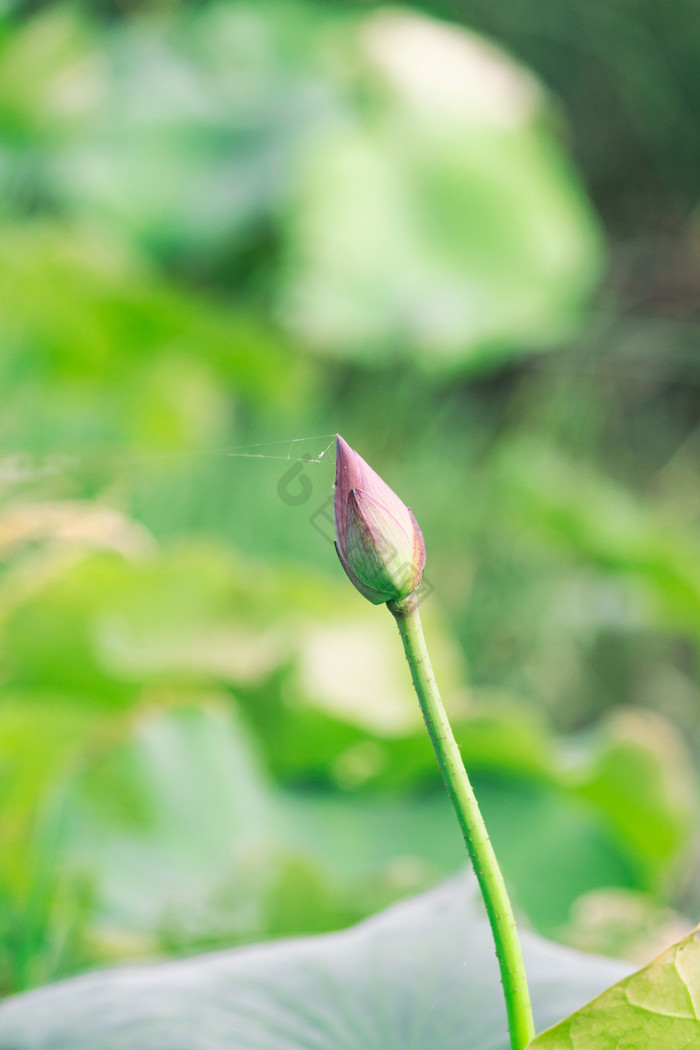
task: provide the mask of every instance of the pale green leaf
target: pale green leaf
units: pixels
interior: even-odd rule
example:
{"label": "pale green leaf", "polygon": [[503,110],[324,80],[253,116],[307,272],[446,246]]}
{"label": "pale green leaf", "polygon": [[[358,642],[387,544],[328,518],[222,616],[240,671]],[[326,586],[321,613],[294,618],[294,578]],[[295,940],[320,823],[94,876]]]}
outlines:
{"label": "pale green leaf", "polygon": [[535,1038],[528,1046],[533,1050],[689,1050],[700,1046],[700,929],[696,929],[641,970],[623,979],[566,1019]]}
{"label": "pale green leaf", "polygon": [[280,311],[284,322],[307,342],[323,353],[372,363],[383,358],[416,358],[434,368],[481,366],[536,346],[555,346],[575,332],[600,272],[602,252],[598,228],[572,169],[550,129],[548,101],[533,76],[487,42],[459,27],[398,10],[375,13],[359,23],[345,42],[348,67],[357,71],[356,90],[373,103],[317,128],[313,148],[304,156],[283,230],[288,261],[281,280]]}

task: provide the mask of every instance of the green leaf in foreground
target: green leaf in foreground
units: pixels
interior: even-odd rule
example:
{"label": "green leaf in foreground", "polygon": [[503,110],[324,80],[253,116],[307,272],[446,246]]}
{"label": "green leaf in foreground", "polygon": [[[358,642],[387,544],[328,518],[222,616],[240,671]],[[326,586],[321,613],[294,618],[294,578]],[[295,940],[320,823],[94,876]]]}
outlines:
{"label": "green leaf in foreground", "polygon": [[582,1008],[531,1041],[528,1050],[688,1050],[700,1044],[700,926],[644,968],[624,978]]}
{"label": "green leaf in foreground", "polygon": [[[93,974],[10,999],[0,1006],[0,1050],[194,1050],[339,1050],[506,1050],[508,1043],[505,1014],[490,931],[477,902],[476,882],[458,876],[437,889],[399,905],[344,932],[233,950],[160,965]],[[525,932],[523,944],[538,1028],[551,1024],[626,972],[626,964],[570,951]]]}

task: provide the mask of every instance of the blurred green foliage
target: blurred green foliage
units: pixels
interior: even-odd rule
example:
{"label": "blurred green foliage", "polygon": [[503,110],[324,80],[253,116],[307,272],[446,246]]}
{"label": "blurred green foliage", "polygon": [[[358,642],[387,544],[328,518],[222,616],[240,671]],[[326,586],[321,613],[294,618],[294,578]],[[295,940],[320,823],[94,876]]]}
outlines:
{"label": "blurred green foliage", "polygon": [[[539,930],[581,942],[575,916],[595,892],[625,892],[642,919],[614,947],[622,952],[652,920],[700,903],[691,873],[697,808],[697,651],[700,596],[696,328],[692,315],[692,216],[668,233],[669,200],[682,198],[682,169],[643,220],[630,203],[641,189],[605,160],[600,138],[621,149],[631,133],[621,114],[619,143],[595,105],[595,63],[581,43],[578,97],[561,32],[544,41],[555,12],[525,4],[507,20],[474,3],[463,30],[414,13],[294,3],[197,5],[5,5],[0,16],[0,880],[0,990],[22,989],[104,962],[341,927],[456,870],[465,861],[389,618],[347,587],[330,542],[331,435],[339,429],[415,509],[428,545],[426,625],[457,733],[518,906]],[[643,101],[660,67],[635,80],[631,56],[612,72]],[[534,66],[531,72],[472,29],[486,29]],[[579,174],[563,142],[567,117],[575,130]],[[601,44],[596,4],[578,15]],[[645,148],[667,142],[657,120]],[[682,122],[684,108],[667,93],[667,108]]]}

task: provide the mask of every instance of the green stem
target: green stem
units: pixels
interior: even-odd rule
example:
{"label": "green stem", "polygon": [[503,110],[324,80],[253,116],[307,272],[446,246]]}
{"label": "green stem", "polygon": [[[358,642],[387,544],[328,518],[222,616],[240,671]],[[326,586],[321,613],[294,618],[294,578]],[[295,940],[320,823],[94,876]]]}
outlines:
{"label": "green stem", "polygon": [[485,904],[495,943],[505,998],[512,1050],[522,1050],[535,1035],[525,970],[514,918],[506,887],[480,811],[440,696],[423,634],[416,595],[387,604],[396,619],[415,688],[426,724],[445,783],[457,815]]}

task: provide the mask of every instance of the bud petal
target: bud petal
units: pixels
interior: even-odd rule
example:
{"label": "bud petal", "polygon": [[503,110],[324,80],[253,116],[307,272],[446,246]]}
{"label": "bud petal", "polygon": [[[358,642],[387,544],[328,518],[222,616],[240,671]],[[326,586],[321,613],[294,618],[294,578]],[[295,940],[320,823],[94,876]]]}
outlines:
{"label": "bud petal", "polygon": [[343,568],[355,587],[375,605],[405,597],[420,586],[425,559],[425,547],[420,529],[412,513],[388,486],[342,438],[338,435],[336,455],[336,478],[334,499],[336,547]]}

